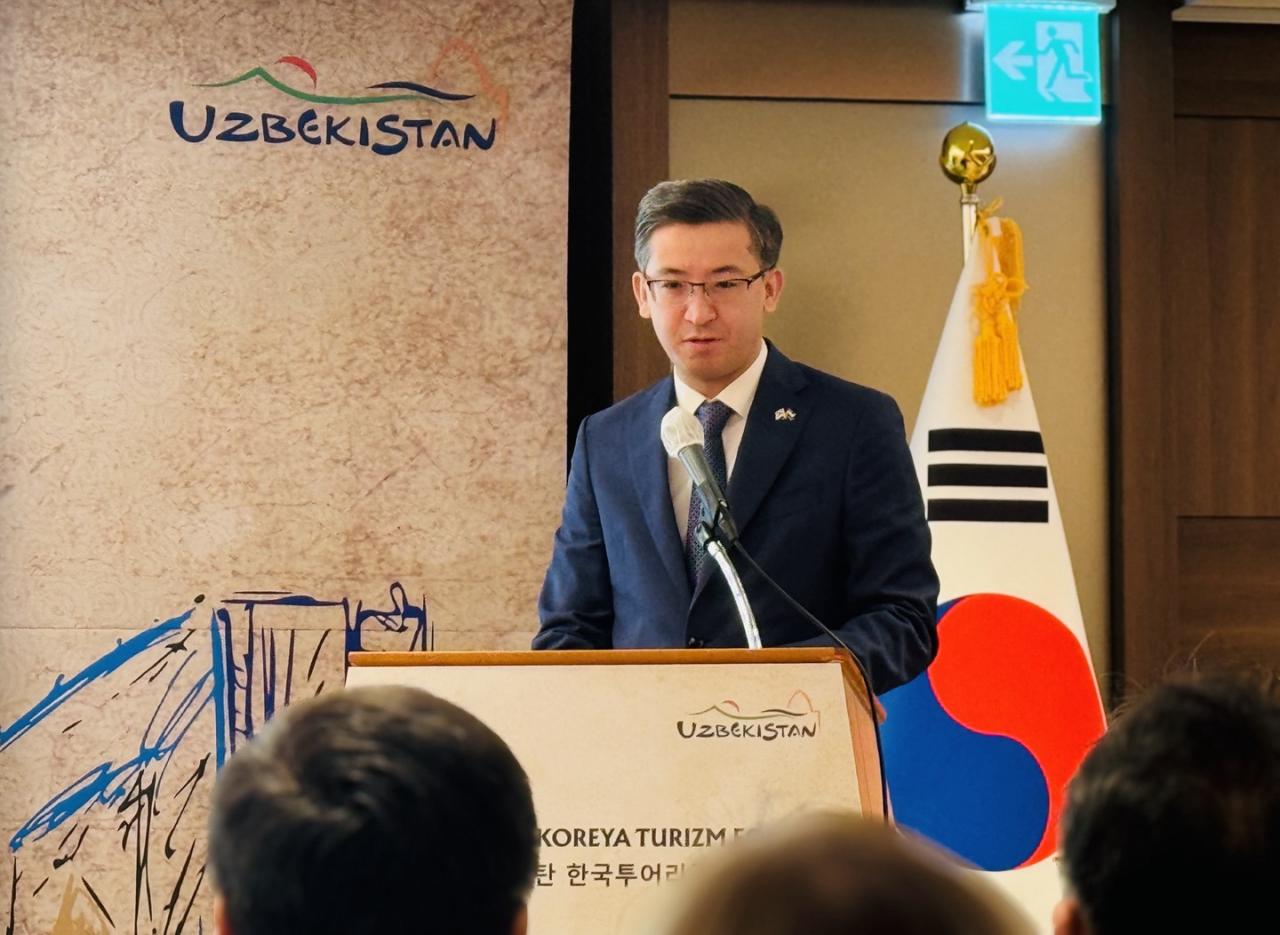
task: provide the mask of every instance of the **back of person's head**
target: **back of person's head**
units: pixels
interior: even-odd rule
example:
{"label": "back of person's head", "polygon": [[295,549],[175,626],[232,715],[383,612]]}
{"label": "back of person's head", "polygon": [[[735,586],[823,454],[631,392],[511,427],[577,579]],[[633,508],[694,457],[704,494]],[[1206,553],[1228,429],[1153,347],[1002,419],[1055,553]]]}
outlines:
{"label": "back of person's head", "polygon": [[334,692],[288,707],[227,761],[216,782],[210,818],[209,857],[219,905],[215,913],[221,935],[352,935],[420,932],[435,935],[510,935],[524,926],[524,909],[536,869],[538,837],[530,789],[524,771],[503,741],[470,713],[425,692],[407,687],[381,686]]}
{"label": "back of person's head", "polygon": [[1248,919],[1271,917],[1280,880],[1280,708],[1275,677],[1215,675],[1182,677],[1157,687],[1123,711],[1085,759],[1070,784],[1060,827],[1060,852],[1067,895],[1054,914],[1057,931],[1106,935],[1142,931],[1243,930]]}
{"label": "back of person's head", "polygon": [[697,225],[724,222],[742,222],[750,235],[752,251],[763,268],[771,268],[778,263],[783,236],[779,219],[771,208],[757,203],[747,191],[734,183],[718,179],[668,180],[653,186],[642,199],[638,206],[634,235],[634,254],[638,269],[644,272],[648,263],[650,238],[657,229],[673,224]]}
{"label": "back of person's head", "polygon": [[1015,935],[1033,930],[1024,918],[981,880],[966,874],[935,850],[883,824],[851,815],[821,812],[758,831],[734,844],[727,860],[694,890],[671,935]]}

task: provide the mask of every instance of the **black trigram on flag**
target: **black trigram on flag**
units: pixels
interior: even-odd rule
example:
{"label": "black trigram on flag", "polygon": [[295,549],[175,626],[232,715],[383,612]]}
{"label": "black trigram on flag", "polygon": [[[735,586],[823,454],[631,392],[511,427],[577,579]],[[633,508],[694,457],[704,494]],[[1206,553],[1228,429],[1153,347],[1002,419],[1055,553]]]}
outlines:
{"label": "black trigram on flag", "polygon": [[[927,504],[929,521],[1048,523],[1049,518],[1047,461],[1040,433],[1035,431],[954,428],[930,430],[928,434]],[[964,497],[940,496],[939,488],[979,488],[973,492],[993,495]],[[953,452],[954,460],[938,461],[933,455],[938,452]]]}

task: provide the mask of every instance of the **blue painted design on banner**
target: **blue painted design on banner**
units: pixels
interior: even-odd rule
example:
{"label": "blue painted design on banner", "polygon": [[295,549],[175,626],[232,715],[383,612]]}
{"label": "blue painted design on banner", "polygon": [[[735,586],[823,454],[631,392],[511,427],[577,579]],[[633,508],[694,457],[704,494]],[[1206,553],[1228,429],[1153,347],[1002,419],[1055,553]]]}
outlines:
{"label": "blue painted design on banner", "polygon": [[229,620],[224,609],[211,613],[210,627],[212,658],[211,669],[214,679],[215,735],[214,739],[216,768],[220,770],[226,760],[227,752],[227,725],[229,721],[227,707],[228,703],[226,669],[228,656],[220,629],[224,621],[220,619],[219,615],[226,619],[226,624],[229,628]]}
{"label": "blue painted design on banner", "polygon": [[117,646],[68,679],[59,674],[51,690],[35,705],[6,728],[0,728],[0,750],[4,749],[51,714],[66,701],[90,684],[116,671],[136,656],[162,641],[181,627],[193,612],[193,608],[181,614],[148,629],[124,641],[117,641]]}
{"label": "blue painted design on banner", "polygon": [[[293,700],[339,687],[346,668],[342,645],[367,649],[426,649],[433,641],[425,598],[412,599],[397,580],[377,602],[319,598],[290,591],[238,592],[216,603],[208,619],[193,620],[196,607],[120,639],[105,640],[101,650],[55,676],[10,724],[0,724],[0,770],[23,776],[31,807],[0,831],[11,852],[9,928],[31,928],[33,919],[51,918],[70,881],[88,891],[108,928],[141,932],[203,931],[204,827],[198,819],[215,771],[255,729]],[[90,878],[105,845],[134,870],[131,890],[94,895]],[[22,774],[28,760],[49,748],[58,752],[39,773]],[[68,633],[68,644],[79,647],[84,634]],[[163,879],[163,897],[154,890]]]}
{"label": "blue painted design on banner", "polygon": [[158,732],[153,732],[159,715],[168,702],[170,694],[186,666],[196,657],[188,655],[177,669],[153,712],[139,743],[137,755],[118,765],[110,761],[98,764],[56,795],[36,812],[10,839],[9,847],[16,852],[31,835],[37,840],[57,828],[68,819],[95,804],[110,805],[117,803],[146,767],[169,757],[211,699],[208,672],[199,677],[183,696]]}

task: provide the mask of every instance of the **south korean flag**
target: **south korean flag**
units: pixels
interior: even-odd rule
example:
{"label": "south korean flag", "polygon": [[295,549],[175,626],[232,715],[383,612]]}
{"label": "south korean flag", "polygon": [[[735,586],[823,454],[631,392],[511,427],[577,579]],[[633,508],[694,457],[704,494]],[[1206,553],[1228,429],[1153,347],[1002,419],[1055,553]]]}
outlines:
{"label": "south korean flag", "polygon": [[990,876],[1020,904],[1039,927],[1046,928],[1061,890],[1053,856],[1065,785],[1105,724],[1053,482],[1029,381],[1018,353],[1011,374],[1021,373],[1021,387],[993,406],[975,402],[975,301],[1001,276],[1020,278],[1021,270],[1001,270],[999,237],[1018,237],[1016,229],[993,218],[982,221],[953,299],[910,444],[933,538],[932,557],[940,578],[939,655],[926,674],[885,695],[884,757],[895,820],[926,836]]}

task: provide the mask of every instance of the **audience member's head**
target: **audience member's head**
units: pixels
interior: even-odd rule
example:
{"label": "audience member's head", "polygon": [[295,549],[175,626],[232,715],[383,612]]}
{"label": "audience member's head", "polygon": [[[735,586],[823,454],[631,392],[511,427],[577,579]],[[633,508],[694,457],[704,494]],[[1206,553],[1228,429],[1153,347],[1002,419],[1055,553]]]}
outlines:
{"label": "audience member's head", "polygon": [[538,839],[530,788],[523,770],[502,740],[472,715],[419,689],[385,686],[335,692],[288,707],[225,764],[215,787],[210,821],[209,856],[217,899],[215,918],[218,935],[381,935],[416,932],[433,935],[508,935],[524,932],[525,906],[535,875]]}
{"label": "audience member's head", "polygon": [[1160,686],[1126,709],[1088,755],[1070,785],[1060,828],[1060,853],[1067,894],[1054,913],[1056,932],[1096,935],[1150,931],[1243,931],[1247,920],[1271,917],[1280,880],[1280,711],[1274,678],[1212,676],[1183,677]]}
{"label": "audience member's head", "polygon": [[990,935],[1010,935],[1032,931],[1030,924],[983,881],[965,873],[939,853],[885,825],[850,815],[826,813],[811,815],[760,831],[733,844],[737,851],[694,892],[671,935]]}

